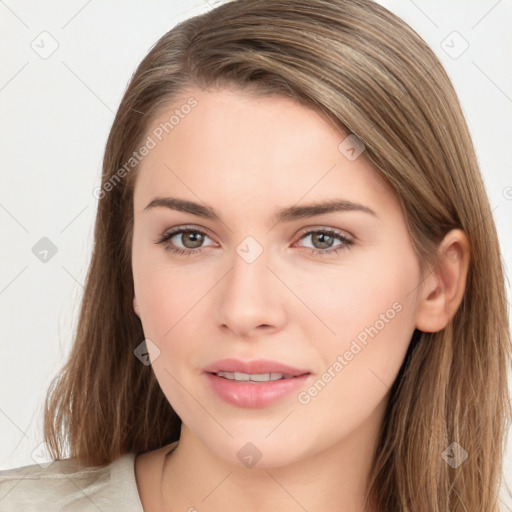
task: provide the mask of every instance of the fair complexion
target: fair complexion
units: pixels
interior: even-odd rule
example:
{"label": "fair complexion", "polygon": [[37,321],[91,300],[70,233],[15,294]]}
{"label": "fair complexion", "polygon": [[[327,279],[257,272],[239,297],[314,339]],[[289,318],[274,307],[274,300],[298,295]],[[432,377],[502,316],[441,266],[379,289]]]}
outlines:
{"label": "fair complexion", "polygon": [[[338,510],[362,512],[369,473],[390,390],[415,329],[438,331],[452,318],[462,298],[470,250],[465,235],[457,229],[449,233],[439,248],[440,263],[424,277],[412,246],[402,211],[394,194],[362,154],[352,162],[337,148],[345,137],[320,114],[281,96],[258,97],[234,90],[194,91],[155,118],[154,127],[165,121],[192,94],[199,104],[144,158],[135,186],[133,247],[134,311],[140,317],[149,346],[153,370],[165,395],[183,422],[179,444],[167,458],[168,446],[136,457],[135,472],[141,500],[146,511],[256,512],[274,510],[286,512]],[[223,358],[274,360],[310,372],[299,389],[262,408],[239,406],[221,399],[210,387],[203,368]],[[282,209],[338,199],[363,207],[274,221],[274,215]],[[220,219],[208,218],[162,206],[145,207],[156,198],[173,197],[213,208]],[[250,441],[262,456],[251,468],[236,455]],[[184,226],[189,231],[157,244],[167,232]],[[310,390],[328,372],[320,391]],[[170,246],[191,254],[171,253]],[[243,255],[259,255],[250,263]]]}

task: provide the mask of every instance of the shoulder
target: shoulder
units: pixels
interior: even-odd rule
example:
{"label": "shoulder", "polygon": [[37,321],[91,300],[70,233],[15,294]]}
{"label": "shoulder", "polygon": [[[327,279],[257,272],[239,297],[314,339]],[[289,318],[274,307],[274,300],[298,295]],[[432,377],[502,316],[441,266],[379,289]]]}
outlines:
{"label": "shoulder", "polygon": [[26,512],[85,512],[102,510],[104,512],[143,512],[136,484],[134,469],[135,454],[129,452],[106,466],[88,467],[81,466],[73,459],[58,460],[42,465],[37,464],[0,471],[0,511],[11,512],[22,510]]}

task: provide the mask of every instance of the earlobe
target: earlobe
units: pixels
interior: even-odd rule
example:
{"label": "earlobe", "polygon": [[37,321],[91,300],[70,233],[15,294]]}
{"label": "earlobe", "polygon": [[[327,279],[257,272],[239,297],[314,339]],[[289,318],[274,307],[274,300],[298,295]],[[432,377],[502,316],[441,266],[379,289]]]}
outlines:
{"label": "earlobe", "polygon": [[423,281],[416,314],[416,329],[425,332],[436,332],[442,330],[454,316],[462,300],[465,288],[470,256],[470,250],[468,238],[462,230],[457,229],[449,232],[439,246],[439,260]]}

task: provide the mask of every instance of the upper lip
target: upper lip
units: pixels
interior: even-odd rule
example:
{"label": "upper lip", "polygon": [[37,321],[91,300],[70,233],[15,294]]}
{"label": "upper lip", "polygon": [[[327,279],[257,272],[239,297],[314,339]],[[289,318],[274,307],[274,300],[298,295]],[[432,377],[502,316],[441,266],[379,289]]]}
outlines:
{"label": "upper lip", "polygon": [[276,361],[260,359],[249,361],[245,361],[234,359],[221,359],[204,368],[204,372],[208,373],[229,372],[235,372],[251,374],[280,373],[287,376],[298,376],[310,373],[309,370],[305,370],[293,367]]}

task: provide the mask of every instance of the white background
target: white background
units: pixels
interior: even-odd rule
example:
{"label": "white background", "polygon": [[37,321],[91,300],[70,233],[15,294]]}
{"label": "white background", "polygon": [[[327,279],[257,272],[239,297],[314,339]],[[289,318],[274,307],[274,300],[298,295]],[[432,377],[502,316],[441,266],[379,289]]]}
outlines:
{"label": "white background", "polygon": [[[115,112],[133,71],[158,38],[180,21],[220,3],[188,0],[144,1],[73,0],[65,2],[0,0],[0,129],[1,153],[0,224],[1,228],[0,305],[2,332],[0,367],[0,470],[35,463],[30,454],[42,441],[42,404],[49,382],[63,364],[70,347],[92,246],[92,235],[97,202],[91,191],[99,185],[103,150]],[[474,140],[502,245],[507,272],[511,272],[512,166],[511,144],[512,82],[511,50],[512,0],[437,0],[380,0],[382,4],[403,18],[425,39],[441,59],[453,81],[460,98]],[[31,249],[42,237],[49,237],[58,251],[47,263],[40,262]],[[506,454],[506,482],[512,483],[512,441]],[[47,51],[58,44],[56,51],[44,60],[33,48],[44,46]],[[512,499],[502,494],[503,510],[512,510]]]}

